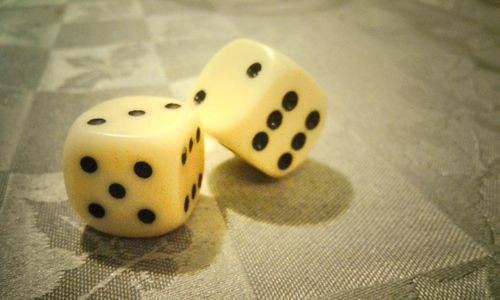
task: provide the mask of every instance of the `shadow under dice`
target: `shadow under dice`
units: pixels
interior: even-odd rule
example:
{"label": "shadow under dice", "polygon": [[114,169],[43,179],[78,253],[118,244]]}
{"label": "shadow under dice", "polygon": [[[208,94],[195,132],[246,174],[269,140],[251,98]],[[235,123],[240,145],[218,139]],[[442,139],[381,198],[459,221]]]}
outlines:
{"label": "shadow under dice", "polygon": [[273,177],[281,177],[291,172],[305,160],[312,146],[317,139],[324,124],[326,109],[326,97],[312,77],[286,56],[262,44],[249,40],[242,39],[231,42],[221,49],[204,68],[194,88],[190,102],[198,112],[204,129],[227,147],[264,173]]}
{"label": "shadow under dice", "polygon": [[83,113],[73,124],[66,139],[64,151],[64,174],[67,193],[74,209],[89,225],[103,232],[119,236],[134,237],[148,237],[160,235],[173,230],[180,226],[187,220],[193,209],[202,183],[204,163],[203,135],[196,113],[190,108],[175,100],[157,97],[135,96],[110,100],[100,104]]}

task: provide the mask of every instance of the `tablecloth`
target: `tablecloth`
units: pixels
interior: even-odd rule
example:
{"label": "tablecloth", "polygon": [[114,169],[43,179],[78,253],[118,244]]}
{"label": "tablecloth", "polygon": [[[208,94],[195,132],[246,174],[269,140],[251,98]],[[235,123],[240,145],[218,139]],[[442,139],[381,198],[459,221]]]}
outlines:
{"label": "tablecloth", "polygon": [[[353,1],[334,0],[288,1],[197,1],[125,0],[121,1],[1,0],[0,9],[0,299],[200,299],[357,299],[361,298],[478,299],[500,299],[500,5],[498,1],[449,0]],[[206,141],[206,170],[201,199],[188,223],[172,233],[153,239],[126,239],[105,235],[86,226],[73,212],[67,201],[62,174],[62,149],[67,130],[76,117],[91,106],[111,98],[128,95],[157,95],[185,100],[205,63],[223,45],[239,36],[254,39],[275,48],[296,61],[314,77],[329,96],[326,125],[308,160],[297,171],[280,180],[272,180],[248,165],[209,137]]]}

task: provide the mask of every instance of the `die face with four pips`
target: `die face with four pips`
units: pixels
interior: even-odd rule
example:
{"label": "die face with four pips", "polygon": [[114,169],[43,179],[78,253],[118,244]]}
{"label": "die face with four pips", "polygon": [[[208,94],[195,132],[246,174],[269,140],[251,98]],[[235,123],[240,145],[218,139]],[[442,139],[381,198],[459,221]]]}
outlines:
{"label": "die face with four pips", "polygon": [[202,125],[206,132],[212,135],[224,145],[248,162],[270,176],[279,177],[286,175],[297,167],[306,159],[311,147],[317,139],[325,121],[326,105],[326,98],[322,90],[309,74],[284,55],[262,44],[246,39],[240,39],[230,43],[217,52],[204,68],[193,89],[190,102],[199,114]]}
{"label": "die face with four pips", "polygon": [[203,133],[196,113],[182,102],[160,97],[135,96],[115,99],[104,102],[83,113],[73,124],[66,139],[64,150],[64,175],[67,192],[71,203],[77,213],[91,226],[101,231],[115,235],[129,237],[148,237],[160,235],[173,230],[183,224],[191,213],[197,200],[203,177],[204,159]]}

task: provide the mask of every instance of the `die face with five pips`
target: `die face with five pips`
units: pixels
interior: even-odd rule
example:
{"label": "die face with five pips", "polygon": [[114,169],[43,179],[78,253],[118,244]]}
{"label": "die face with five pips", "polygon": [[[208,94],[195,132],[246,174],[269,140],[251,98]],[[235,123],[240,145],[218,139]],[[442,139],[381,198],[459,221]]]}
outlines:
{"label": "die face with five pips", "polygon": [[116,99],[104,102],[83,113],[73,124],[66,139],[64,151],[64,175],[67,192],[71,203],[77,213],[91,226],[101,231],[114,235],[130,237],[147,237],[160,235],[173,230],[183,224],[191,213],[197,200],[203,177],[204,159],[203,133],[196,113],[189,107],[182,103],[171,99],[157,97],[136,96]]}
{"label": "die face with five pips", "polygon": [[317,139],[325,121],[326,105],[326,97],[321,89],[311,76],[283,54],[255,41],[240,39],[230,43],[216,53],[203,70],[195,85],[189,101],[198,112],[204,129],[232,151],[263,172],[274,177],[281,177],[291,172],[305,160],[312,146]]}

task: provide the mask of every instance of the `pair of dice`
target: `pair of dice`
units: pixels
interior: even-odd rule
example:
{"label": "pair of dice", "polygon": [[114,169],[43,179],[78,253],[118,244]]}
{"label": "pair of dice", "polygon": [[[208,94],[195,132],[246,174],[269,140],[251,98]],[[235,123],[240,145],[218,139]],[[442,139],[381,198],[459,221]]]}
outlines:
{"label": "pair of dice", "polygon": [[153,237],[172,231],[183,224],[192,212],[198,198],[202,184],[204,167],[204,132],[208,133],[256,168],[273,177],[281,177],[292,171],[307,157],[307,153],[318,136],[324,121],[326,98],[319,87],[309,75],[287,57],[264,45],[251,40],[241,39],[230,43],[220,50],[204,68],[194,88],[191,99],[185,102],[159,97],[136,96],[120,98],[104,102],[83,113],[73,124],[66,139],[64,151],[64,175],[67,193],[75,211],[93,228],[114,235],[129,237]]}

